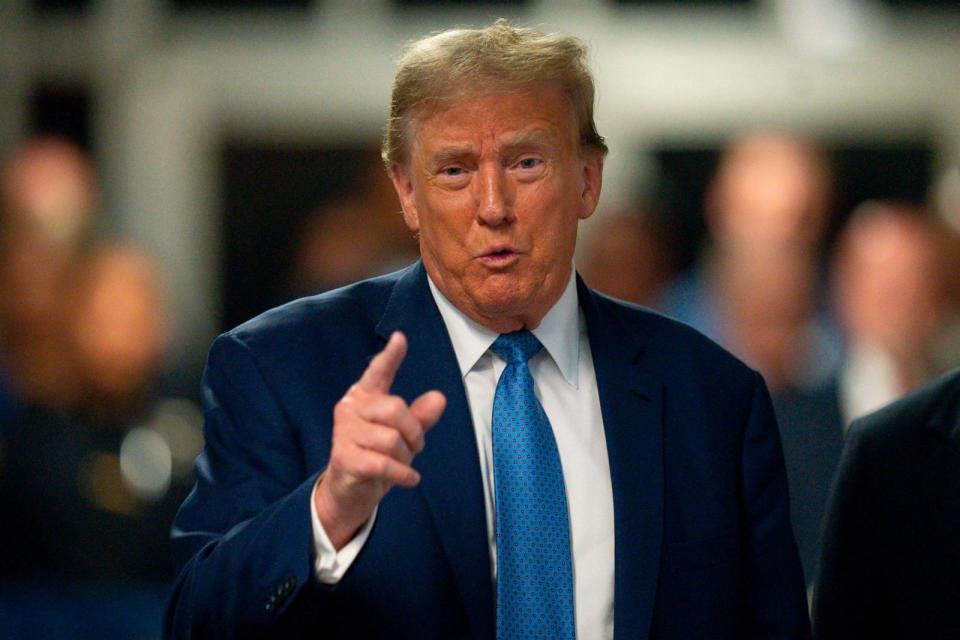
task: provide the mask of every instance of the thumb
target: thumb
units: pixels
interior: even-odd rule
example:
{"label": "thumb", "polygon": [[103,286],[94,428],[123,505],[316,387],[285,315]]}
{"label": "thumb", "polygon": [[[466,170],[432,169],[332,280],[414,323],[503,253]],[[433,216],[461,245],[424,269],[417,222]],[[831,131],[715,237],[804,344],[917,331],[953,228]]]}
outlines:
{"label": "thumb", "polygon": [[443,393],[435,390],[425,393],[417,398],[410,406],[410,410],[413,415],[421,424],[425,432],[429,430],[439,419],[446,407],[446,399]]}

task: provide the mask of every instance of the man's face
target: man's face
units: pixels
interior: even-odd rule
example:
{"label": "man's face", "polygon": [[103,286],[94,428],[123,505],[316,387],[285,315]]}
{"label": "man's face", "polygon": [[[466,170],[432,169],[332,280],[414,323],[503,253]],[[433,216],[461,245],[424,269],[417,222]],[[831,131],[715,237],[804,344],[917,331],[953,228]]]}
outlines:
{"label": "man's face", "polygon": [[574,120],[568,100],[558,88],[542,88],[538,90],[473,96],[432,111],[411,124],[412,143],[406,164],[393,166],[392,175],[409,228],[419,233],[421,254],[427,271],[442,293],[465,314],[482,324],[500,332],[536,327],[563,291],[569,277],[579,220],[592,215],[601,187],[602,154],[580,150]]}

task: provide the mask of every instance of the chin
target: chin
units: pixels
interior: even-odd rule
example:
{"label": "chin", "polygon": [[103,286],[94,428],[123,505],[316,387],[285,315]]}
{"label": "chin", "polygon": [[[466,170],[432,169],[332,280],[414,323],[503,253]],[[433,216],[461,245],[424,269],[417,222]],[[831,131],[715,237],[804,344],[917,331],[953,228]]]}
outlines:
{"label": "chin", "polygon": [[496,282],[492,283],[488,281],[485,285],[478,290],[473,297],[476,304],[483,314],[489,317],[505,318],[517,316],[521,316],[530,311],[535,297],[531,288],[519,286],[517,282]]}
{"label": "chin", "polygon": [[515,274],[500,273],[488,275],[476,289],[478,299],[488,301],[495,304],[499,301],[506,301],[523,299],[530,288],[523,283]]}

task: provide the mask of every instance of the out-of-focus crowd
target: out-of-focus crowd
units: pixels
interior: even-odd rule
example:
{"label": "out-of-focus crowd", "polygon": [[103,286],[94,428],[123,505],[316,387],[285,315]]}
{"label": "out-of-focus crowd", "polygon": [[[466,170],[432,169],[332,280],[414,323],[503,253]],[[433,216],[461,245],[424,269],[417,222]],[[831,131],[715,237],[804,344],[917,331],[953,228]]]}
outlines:
{"label": "out-of-focus crowd", "polygon": [[[78,148],[56,137],[29,140],[6,159],[0,180],[0,509],[5,523],[0,529],[0,630],[20,629],[22,638],[52,631],[64,603],[122,603],[100,619],[85,608],[89,637],[151,637],[169,572],[168,533],[176,509],[192,485],[192,461],[202,446],[201,418],[194,403],[174,393],[186,386],[166,373],[177,368],[164,360],[171,332],[159,265],[136,245],[102,232],[96,175],[90,159]],[[960,202],[947,196],[925,207],[905,202],[867,201],[851,212],[835,212],[830,158],[811,141],[783,133],[755,132],[735,139],[722,155],[702,205],[709,237],[692,269],[678,270],[672,247],[670,218],[645,209],[601,211],[583,236],[577,266],[587,282],[604,293],[657,309],[705,332],[762,373],[771,390],[780,423],[791,493],[792,516],[809,585],[814,579],[821,516],[848,422],[960,364]],[[286,283],[291,296],[312,294],[401,266],[416,258],[415,244],[403,225],[389,181],[375,166],[366,175],[380,175],[353,195],[325,203],[306,219],[292,247],[293,267]],[[78,638],[75,619],[57,635]]]}
{"label": "out-of-focus crowd", "polygon": [[91,161],[78,147],[58,138],[38,138],[25,143],[8,158],[0,176],[0,509],[4,523],[0,530],[0,635],[7,637],[155,637],[159,612],[170,571],[168,540],[170,521],[192,485],[192,462],[202,447],[201,417],[193,401],[168,394],[163,374],[170,326],[158,266],[143,250],[122,239],[105,238],[98,231],[98,186]]}
{"label": "out-of-focus crowd", "polygon": [[866,201],[850,212],[835,212],[830,158],[811,141],[781,132],[757,131],[734,139],[721,157],[702,204],[709,237],[692,269],[675,273],[663,220],[646,211],[630,211],[607,217],[589,243],[579,269],[587,281],[600,290],[654,308],[694,326],[763,374],[772,395],[780,427],[790,489],[792,520],[808,585],[815,579],[821,521],[831,481],[841,454],[845,429],[852,420],[886,404],[960,364],[960,201],[948,181],[924,205],[897,201]]}

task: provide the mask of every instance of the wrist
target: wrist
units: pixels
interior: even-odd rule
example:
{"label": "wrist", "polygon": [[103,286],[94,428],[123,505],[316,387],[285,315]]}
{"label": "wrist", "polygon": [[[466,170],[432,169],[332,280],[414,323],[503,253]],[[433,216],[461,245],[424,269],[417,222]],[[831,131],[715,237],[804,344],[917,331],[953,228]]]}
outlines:
{"label": "wrist", "polygon": [[338,551],[344,547],[356,534],[362,527],[369,517],[361,514],[352,514],[347,510],[340,508],[330,489],[330,479],[325,471],[319,477],[313,491],[313,500],[318,520],[334,548]]}

